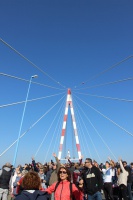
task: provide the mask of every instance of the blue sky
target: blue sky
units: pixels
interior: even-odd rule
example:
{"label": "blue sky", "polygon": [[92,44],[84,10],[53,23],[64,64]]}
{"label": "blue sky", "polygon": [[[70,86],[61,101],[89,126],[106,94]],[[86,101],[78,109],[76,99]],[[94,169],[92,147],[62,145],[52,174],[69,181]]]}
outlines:
{"label": "blue sky", "polygon": [[[0,37],[2,40],[0,42],[0,88],[1,92],[0,105],[0,117],[1,115],[0,130],[1,137],[0,144],[0,167],[7,161],[12,163],[14,156],[16,144],[11,147],[6,153],[2,153],[17,139],[24,106],[24,102],[9,106],[2,106],[18,102],[25,101],[29,82],[15,78],[11,78],[11,76],[18,77],[27,80],[34,74],[38,74],[38,79],[33,80],[39,84],[32,83],[28,98],[30,100],[43,97],[47,97],[42,99],[28,102],[26,107],[21,134],[28,130],[43,114],[48,113],[25,134],[20,141],[17,157],[16,164],[28,162],[31,162],[31,157],[37,153],[36,160],[41,162],[50,161],[53,150],[58,154],[59,144],[66,99],[67,89],[71,87],[75,114],[82,153],[84,157],[90,157],[100,162],[105,162],[109,156],[114,159],[120,157],[129,162],[133,161],[131,156],[133,139],[133,102],[128,100],[133,100],[133,79],[114,83],[116,81],[127,79],[133,77],[133,57],[128,58],[133,54],[133,14],[132,10],[133,4],[132,0],[126,1],[120,0],[104,1],[95,0],[77,1],[55,1],[51,0],[27,1],[5,0],[0,2]],[[76,157],[76,151],[73,139],[73,134],[71,120],[69,111],[66,135],[66,141],[63,155],[69,148],[72,157]],[[24,59],[5,44],[4,41],[23,55],[34,64],[34,66]],[[115,66],[118,62],[120,65]],[[113,84],[105,84],[111,82]]]}

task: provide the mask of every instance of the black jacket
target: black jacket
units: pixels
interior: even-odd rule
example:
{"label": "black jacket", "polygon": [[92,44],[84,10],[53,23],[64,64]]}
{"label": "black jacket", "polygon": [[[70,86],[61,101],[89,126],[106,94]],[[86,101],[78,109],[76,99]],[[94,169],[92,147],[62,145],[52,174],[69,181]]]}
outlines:
{"label": "black jacket", "polygon": [[128,171],[128,176],[127,183],[132,183],[132,179],[131,170],[130,166],[126,166],[125,169],[126,170]]}
{"label": "black jacket", "polygon": [[85,168],[84,172],[82,173],[82,177],[84,181],[84,190],[85,194],[89,194],[92,195],[96,193],[97,191],[101,191],[101,190],[103,187],[103,183],[102,176],[100,171],[97,167],[93,166],[93,167],[89,169],[90,168]]}
{"label": "black jacket", "polygon": [[10,170],[6,170],[7,167],[6,167],[2,169],[2,173],[0,177],[0,188],[7,189],[9,189],[9,183],[11,175],[11,173],[12,173],[10,168],[7,168]]}
{"label": "black jacket", "polygon": [[15,200],[49,200],[49,194],[45,193],[47,192],[41,192],[43,191],[36,190],[32,193],[29,192],[25,190],[23,190],[20,195],[16,196]]}

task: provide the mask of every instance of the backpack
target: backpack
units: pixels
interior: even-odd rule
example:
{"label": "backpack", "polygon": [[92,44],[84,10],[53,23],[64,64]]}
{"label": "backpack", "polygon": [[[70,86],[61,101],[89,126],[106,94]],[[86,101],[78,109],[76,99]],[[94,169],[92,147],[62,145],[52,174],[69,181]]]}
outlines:
{"label": "backpack", "polygon": [[79,170],[75,170],[73,173],[73,183],[76,184],[79,182],[80,176],[81,174]]}
{"label": "backpack", "polygon": [[[72,200],[76,200],[72,193],[72,185],[71,181],[69,185],[70,191],[70,199]],[[54,192],[55,192],[57,188],[60,183],[61,182],[57,182],[55,186],[55,188]]]}

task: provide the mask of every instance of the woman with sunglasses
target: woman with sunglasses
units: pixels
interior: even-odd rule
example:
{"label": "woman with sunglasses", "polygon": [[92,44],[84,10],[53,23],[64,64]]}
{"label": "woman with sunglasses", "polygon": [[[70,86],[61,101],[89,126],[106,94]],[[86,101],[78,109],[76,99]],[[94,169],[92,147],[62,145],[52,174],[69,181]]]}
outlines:
{"label": "woman with sunglasses", "polygon": [[55,200],[72,200],[74,198],[76,200],[82,200],[83,198],[83,194],[81,190],[82,190],[83,185],[82,182],[79,186],[79,188],[76,187],[75,184],[71,184],[71,175],[70,171],[66,168],[62,166],[62,168],[61,166],[58,172],[58,182],[53,183],[51,186],[46,189],[46,191],[50,194],[54,192],[54,194]]}

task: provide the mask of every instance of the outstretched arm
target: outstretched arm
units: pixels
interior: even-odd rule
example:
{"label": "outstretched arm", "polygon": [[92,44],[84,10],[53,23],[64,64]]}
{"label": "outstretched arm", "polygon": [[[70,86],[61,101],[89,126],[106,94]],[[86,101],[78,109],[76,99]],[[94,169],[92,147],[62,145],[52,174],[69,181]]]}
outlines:
{"label": "outstretched arm", "polygon": [[69,156],[66,157],[70,165],[71,167],[72,165],[72,163],[70,159],[69,160]]}
{"label": "outstretched arm", "polygon": [[81,158],[79,160],[79,167],[82,163],[83,156],[81,154]]}
{"label": "outstretched arm", "polygon": [[109,156],[108,159],[110,162],[112,168],[116,167],[115,166],[115,163]]}
{"label": "outstretched arm", "polygon": [[60,162],[58,158],[54,152],[53,155],[55,158],[57,165],[56,170],[58,173],[58,171],[60,167]]}
{"label": "outstretched arm", "polygon": [[118,160],[120,164],[120,167],[123,173],[125,170],[123,166],[121,158],[118,159]]}
{"label": "outstretched arm", "polygon": [[36,168],[36,163],[34,157],[32,157],[32,164],[35,172],[38,172],[39,171],[37,167]]}
{"label": "outstretched arm", "polygon": [[54,183],[45,190],[47,192],[49,193],[47,194],[50,194],[54,192],[55,191],[55,187],[57,183],[56,181],[55,183]]}

